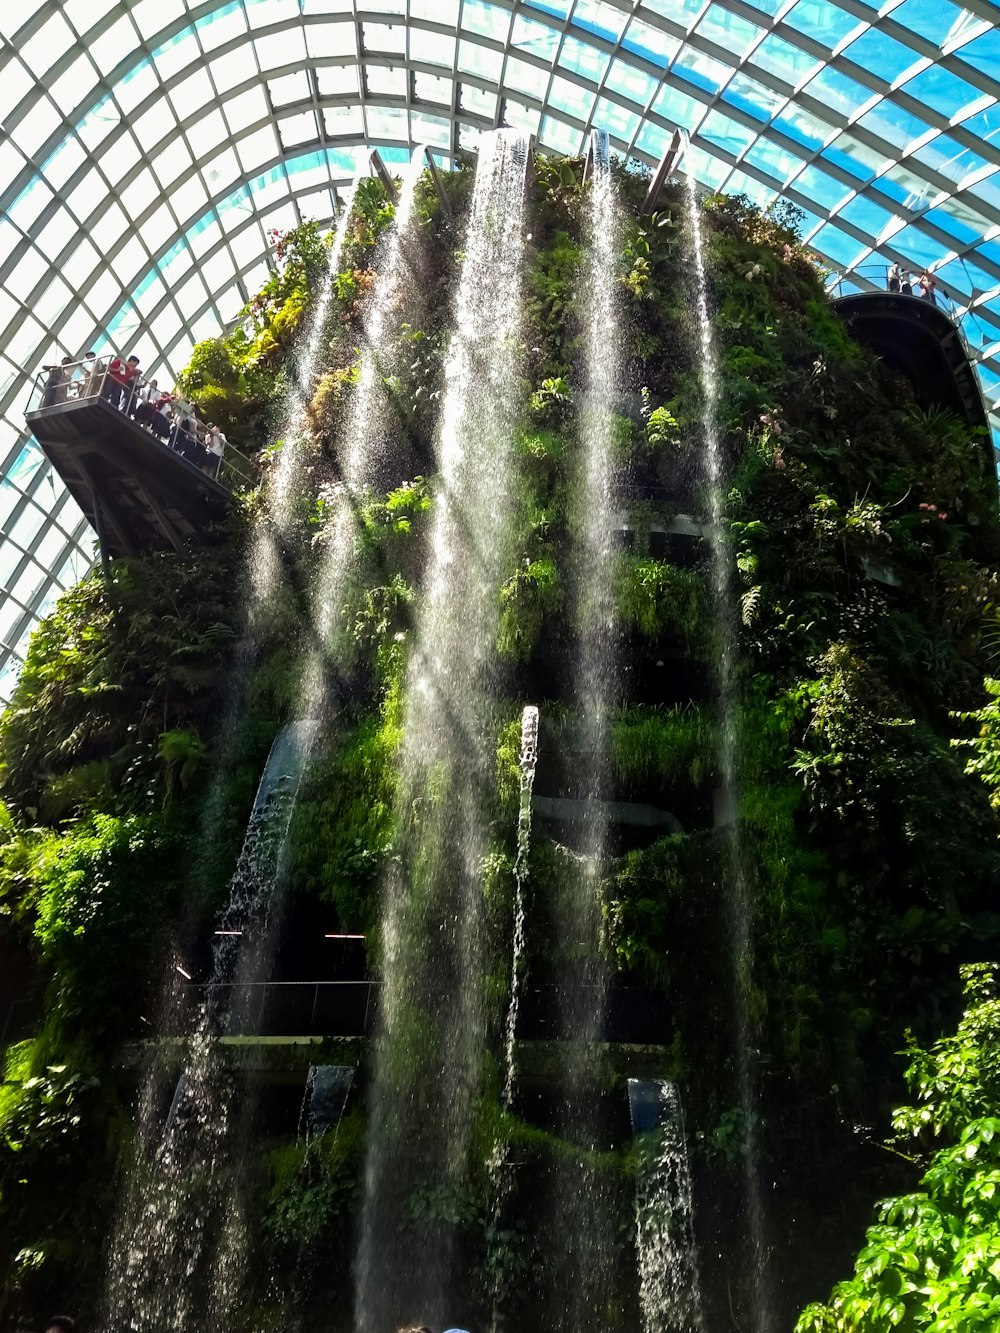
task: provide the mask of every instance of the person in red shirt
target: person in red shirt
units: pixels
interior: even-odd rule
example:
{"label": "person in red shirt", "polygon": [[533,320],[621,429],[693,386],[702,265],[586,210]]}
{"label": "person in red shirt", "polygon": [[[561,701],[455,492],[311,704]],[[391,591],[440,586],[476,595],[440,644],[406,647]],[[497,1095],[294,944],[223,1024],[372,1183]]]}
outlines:
{"label": "person in red shirt", "polygon": [[116,407],[120,408],[122,404],[123,391],[127,386],[125,363],[116,355],[111,358],[102,393],[106,400]]}
{"label": "person in red shirt", "polygon": [[139,379],[139,358],[133,354],[128,359],[123,368],[123,389],[121,406],[129,415],[133,415],[136,407],[136,391]]}

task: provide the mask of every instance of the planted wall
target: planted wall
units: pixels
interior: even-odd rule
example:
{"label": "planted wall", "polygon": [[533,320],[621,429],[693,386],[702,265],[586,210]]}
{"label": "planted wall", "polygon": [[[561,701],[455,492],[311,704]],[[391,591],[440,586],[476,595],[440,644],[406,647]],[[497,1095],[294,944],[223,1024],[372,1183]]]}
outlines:
{"label": "planted wall", "polygon": [[[769,1289],[781,1329],[849,1272],[876,1198],[919,1191],[920,1154],[885,1151],[892,1110],[905,1094],[903,1046],[921,1079],[962,1012],[960,965],[997,958],[996,705],[984,684],[999,651],[996,484],[974,428],[943,410],[918,408],[915,388],[852,341],[824,295],[823,275],[796,240],[794,209],[761,213],[737,197],[702,200],[725,471],[723,515],[736,596],[719,606],[710,577],[704,395],[685,194],[668,185],[651,216],[639,213],[647,182],[616,170],[624,220],[617,271],[626,382],[614,419],[616,678],[610,729],[611,797],[632,815],[614,822],[599,875],[603,950],[613,980],[598,1083],[599,1142],[582,1145],[559,1132],[559,1032],[547,1027],[553,985],[582,964],[560,922],[581,881],[572,803],[587,761],[570,682],[582,632],[573,615],[580,572],[581,277],[585,243],[581,162],[537,159],[530,182],[511,520],[489,680],[497,782],[481,882],[490,1044],[462,1188],[427,1179],[404,1203],[414,1246],[455,1245],[463,1280],[454,1308],[479,1328],[498,1299],[511,1330],[559,1326],[561,1296],[573,1278],[552,1224],[561,1181],[599,1180],[615,1263],[613,1298],[593,1317],[603,1329],[635,1327],[634,1172],[623,1075],[637,1071],[675,1080],[686,1110],[707,1328],[751,1328],[744,1166],[749,1151],[765,1202]],[[67,595],[38,633],[0,733],[2,947],[33,962],[32,1020],[8,1049],[0,1102],[0,1318],[37,1320],[61,1306],[98,1317],[107,1230],[133,1143],[137,1041],[162,1029],[178,960],[203,962],[272,736],[296,714],[305,662],[319,653],[329,703],[292,820],[287,858],[291,921],[280,965],[296,975],[296,919],[367,938],[358,975],[380,976],[384,885],[401,846],[398,777],[407,676],[438,489],[435,437],[472,172],[446,178],[447,209],[423,180],[384,382],[379,480],[357,501],[354,561],[331,634],[317,642],[314,585],[327,543],[370,300],[394,209],[378,181],[361,184],[311,378],[295,385],[294,357],[324,278],[327,243],[311,225],[280,238],[277,271],[230,336],[197,347],[183,386],[233,440],[262,451],[264,485],[239,499],[219,543],[184,556],[121,561]],[[348,1327],[365,1141],[367,1054],[360,1050],[359,1090],[338,1130],[305,1150],[293,1117],[262,1109],[238,1184],[255,1201],[246,1329],[279,1327],[292,1307],[333,1328]],[[501,1106],[503,1032],[510,992],[521,709],[540,707],[540,751],[530,855],[517,1097]],[[725,836],[738,810],[752,906],[748,1050],[738,1052]],[[309,432],[299,490],[277,534],[269,494],[283,447],[284,403],[297,391],[308,400]],[[909,1259],[899,1260],[900,1282],[853,1307],[851,1328],[928,1327]],[[722,791],[718,654],[723,635],[735,634],[738,794]],[[278,594],[255,603],[250,562],[263,534],[274,544]],[[486,1164],[498,1142],[518,1167],[498,1215]],[[988,1145],[979,1102],[930,1126]],[[981,988],[962,1038],[987,1050]],[[801,1328],[841,1328],[816,1306]],[[753,1104],[740,1087],[741,1059],[753,1072]],[[423,1075],[419,1039],[406,1078]]]}

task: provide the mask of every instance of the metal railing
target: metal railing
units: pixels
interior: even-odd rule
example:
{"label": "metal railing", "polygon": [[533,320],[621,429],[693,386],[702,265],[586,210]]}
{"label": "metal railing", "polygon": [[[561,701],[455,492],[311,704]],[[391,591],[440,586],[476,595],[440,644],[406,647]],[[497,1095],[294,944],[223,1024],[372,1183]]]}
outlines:
{"label": "metal railing", "polygon": [[[213,986],[196,983],[183,986],[182,991],[194,1005],[208,1005],[218,1022],[217,1034],[222,1037],[369,1037],[378,1028],[380,983],[370,980],[237,982]],[[654,1044],[663,1040],[668,1024],[666,1000],[662,994],[631,987],[612,988],[610,993],[589,985],[539,985],[525,988],[521,995],[517,1035],[519,1040],[565,1039],[574,1036],[573,1012],[584,997],[588,1010],[598,989],[605,1001],[599,1040]],[[185,1014],[178,1013],[175,1018],[183,1029]]]}
{"label": "metal railing", "polygon": [[221,457],[211,452],[204,441],[207,431],[193,405],[177,396],[160,391],[155,381],[147,380],[120,358],[88,359],[46,367],[36,376],[26,409],[28,413],[65,408],[70,405],[103,401],[120,411],[146,430],[166,448],[170,449],[230,490],[255,486],[260,479],[256,464],[227,440]]}
{"label": "metal railing", "polygon": [[374,1023],[377,986],[373,981],[324,981],[278,982],[268,981],[186,986],[182,989],[197,1003],[210,1002],[219,1011],[224,1011],[223,1035],[317,1035],[368,1036]]}
{"label": "metal railing", "polygon": [[[879,263],[859,266],[837,276],[828,287],[830,294],[838,297],[870,291],[874,289],[912,297],[935,305],[943,310],[956,322],[965,309],[946,294],[940,285],[936,286],[933,301],[921,295],[918,272],[903,270],[903,281],[898,290],[890,286],[890,263]],[[909,291],[904,290],[906,286],[910,287]],[[857,281],[859,277],[866,281]]]}

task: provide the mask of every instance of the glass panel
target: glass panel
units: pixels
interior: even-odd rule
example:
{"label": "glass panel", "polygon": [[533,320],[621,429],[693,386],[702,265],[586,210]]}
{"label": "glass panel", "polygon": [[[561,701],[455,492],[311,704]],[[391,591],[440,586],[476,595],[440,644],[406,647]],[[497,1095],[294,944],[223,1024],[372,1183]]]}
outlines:
{"label": "glass panel", "polygon": [[783,20],[789,26],[823,44],[831,50],[859,26],[859,19],[826,0],[800,0]]}
{"label": "glass panel", "polygon": [[572,24],[599,35],[617,43],[625,28],[628,18],[626,14],[601,0],[577,0],[571,19]]}
{"label": "glass panel", "polygon": [[813,73],[819,64],[815,57],[777,36],[772,34],[765,38],[747,62],[750,69],[757,67],[779,79],[788,86],[789,92]]}
{"label": "glass panel", "polygon": [[979,92],[941,66],[932,66],[904,85],[904,91],[921,103],[949,119],[961,108],[979,98]]}
{"label": "glass panel", "polygon": [[288,65],[300,65],[306,60],[306,50],[303,30],[298,27],[290,27],[269,35],[256,37],[254,43],[262,70]]}
{"label": "glass panel", "polygon": [[459,0],[410,0],[410,13],[411,19],[430,20],[444,25],[450,28],[457,28],[459,20]]}
{"label": "glass panel", "polygon": [[850,222],[873,237],[877,236],[893,215],[886,209],[878,205],[865,196],[857,196],[837,212],[838,219]]}
{"label": "glass panel", "polygon": [[[497,99],[496,94],[487,92],[468,84],[462,84],[460,88],[460,104],[463,111],[489,118],[494,118],[496,111]],[[554,85],[558,80],[553,80]]]}
{"label": "glass panel", "polygon": [[510,18],[482,0],[463,0],[461,23],[462,29],[468,32],[494,38],[501,41],[505,40],[509,30]]}
{"label": "glass panel", "polygon": [[30,114],[20,124],[17,129],[18,145],[27,155],[36,156],[43,145],[62,124],[62,117],[55,107],[48,99],[39,99],[33,106]]}
{"label": "glass panel", "polygon": [[63,52],[73,46],[75,37],[69,26],[58,13],[54,13],[33,36],[19,43],[18,49],[22,59],[39,75],[43,74]]}
{"label": "glass panel", "polygon": [[583,132],[578,128],[573,128],[554,116],[547,116],[541,121],[540,141],[547,148],[554,152],[570,156],[575,156],[581,153],[583,148]]}
{"label": "glass panel", "polygon": [[705,118],[698,131],[699,136],[720,147],[735,157],[739,156],[742,152],[757,136],[753,130],[734,121],[717,111],[713,111]]}
{"label": "glass panel", "polygon": [[739,107],[756,118],[765,122],[782,107],[787,99],[781,94],[775,92],[748,76],[743,71],[737,71],[732,77],[723,93],[724,100]]}
{"label": "glass panel", "polygon": [[411,60],[452,67],[455,53],[455,42],[453,38],[436,33],[432,33],[413,28],[409,34],[409,47]]}
{"label": "glass panel", "polygon": [[513,49],[524,51],[548,61],[554,57],[558,46],[559,36],[557,29],[549,25],[529,19],[515,14],[511,35],[511,45]]}
{"label": "glass panel", "polygon": [[406,29],[401,25],[389,25],[367,23],[362,24],[362,42],[364,51],[386,52],[394,54],[405,54]]}
{"label": "glass panel", "polygon": [[67,182],[72,174],[85,159],[85,154],[82,146],[74,136],[70,136],[53,152],[43,165],[43,172],[48,182],[56,189],[61,189]]}
{"label": "glass panel", "polygon": [[651,100],[660,85],[659,80],[655,79],[621,60],[614,60],[612,64],[606,82],[606,88],[621,94],[640,107],[645,108]]}
{"label": "glass panel", "polygon": [[449,119],[431,115],[415,109],[411,114],[412,139],[416,142],[425,142],[430,145],[445,148],[449,148],[451,144],[451,123]]}
{"label": "glass panel", "polygon": [[877,95],[872,90],[831,68],[823,68],[808,84],[806,92],[826,107],[838,112],[846,118],[850,116]]}
{"label": "glass panel", "polygon": [[315,113],[310,112],[280,119],[278,123],[279,133],[283,144],[286,148],[315,140],[319,137],[319,133]]}
{"label": "glass panel", "polygon": [[626,32],[623,42],[624,48],[666,68],[680,47],[680,41],[675,37],[660,29],[653,27],[637,18],[633,18]]}
{"label": "glass panel", "polygon": [[[219,46],[247,32],[247,25],[242,6],[238,3],[231,3],[200,18],[197,24],[198,35],[206,51],[210,52]],[[149,0],[151,4],[156,0]]]}
{"label": "glass panel", "polygon": [[362,111],[359,106],[329,107],[323,111],[326,132],[330,138],[344,137],[356,137],[364,134],[364,123]]}
{"label": "glass panel", "polygon": [[380,139],[409,141],[409,136],[406,113],[402,108],[388,108],[368,107],[366,111],[368,137],[376,142]]}
{"label": "glass panel", "polygon": [[518,91],[541,100],[544,96],[549,80],[549,73],[547,69],[539,69],[513,57],[509,57],[506,65],[505,78],[506,85]]}
{"label": "glass panel", "polygon": [[[193,29],[188,28],[179,33],[153,51],[152,60],[158,75],[165,82],[188,67],[200,64],[202,57]],[[99,68],[113,68],[116,61],[104,65],[95,55]]]}
{"label": "glass panel", "polygon": [[870,28],[847,46],[843,53],[848,58],[879,77],[883,81],[891,84],[902,74],[916,64],[925,62],[914,50],[893,39],[880,29]]}
{"label": "glass panel", "polygon": [[573,37],[564,37],[558,63],[558,69],[578,74],[599,83],[603,79],[610,63],[610,58],[592,45],[580,41]]}
{"label": "glass panel", "polygon": [[901,4],[891,11],[891,18],[939,48],[949,29],[960,16],[960,9],[944,0],[904,0]]}
{"label": "glass panel", "polygon": [[555,108],[566,111],[579,119],[587,120],[593,100],[593,92],[558,76],[553,76],[550,94],[550,104]]}
{"label": "glass panel", "polygon": [[406,94],[406,74],[402,68],[375,66],[367,66],[365,73],[368,96],[376,97],[389,96],[405,99]]}
{"label": "glass panel", "polygon": [[48,203],[54,198],[53,192],[37,177],[18,197],[14,203],[8,210],[8,217],[23,231],[27,232]]}
{"label": "glass panel", "polygon": [[0,81],[0,118],[6,120],[12,110],[18,106],[22,99],[35,88],[35,80],[22,63],[15,59],[8,61],[3,70],[3,77]]}
{"label": "glass panel", "polygon": [[712,5],[698,24],[697,31],[699,35],[714,42],[740,60],[746,52],[762,33],[758,26],[718,5]]}
{"label": "glass panel", "polygon": [[996,79],[1000,70],[1000,33],[995,28],[960,48],[959,59],[966,62],[974,68],[986,74],[992,79]]}
{"label": "glass panel", "polygon": [[833,210],[849,192],[848,188],[825,173],[817,166],[809,165],[794,180],[795,188],[806,195],[823,209]]}
{"label": "glass panel", "polygon": [[166,188],[180,175],[190,169],[193,164],[191,156],[184,142],[179,137],[166,144],[156,155],[152,161],[157,177]]}
{"label": "glass panel", "polygon": [[540,113],[515,100],[508,100],[506,122],[510,127],[522,130],[530,134],[537,134],[539,129]]}
{"label": "glass panel", "polygon": [[638,129],[640,122],[639,116],[602,97],[598,99],[594,112],[594,123],[609,131],[610,134],[623,140],[630,141]]}
{"label": "glass panel", "polygon": [[115,99],[122,110],[129,114],[146,98],[157,91],[160,86],[156,73],[150,63],[144,60],[115,85]]}
{"label": "glass panel", "polygon": [[810,245],[837,267],[848,268],[856,263],[866,248],[855,239],[831,224],[825,224],[810,240]]}
{"label": "glass panel", "polygon": [[97,82],[97,72],[86,55],[79,55],[59,77],[47,84],[47,91],[63,113],[67,115],[75,111],[79,104],[92,94]]}
{"label": "glass panel", "polygon": [[461,41],[459,45],[458,65],[460,70],[478,75],[492,83],[499,83],[504,58],[501,54],[468,41]]}
{"label": "glass panel", "polygon": [[904,148],[910,143],[927,132],[928,125],[916,116],[885,99],[863,115],[858,123],[900,149]]}
{"label": "glass panel", "polygon": [[356,56],[357,41],[355,24],[343,22],[330,22],[321,25],[313,24],[306,27],[306,38],[307,48],[311,57],[318,58],[333,56]]}

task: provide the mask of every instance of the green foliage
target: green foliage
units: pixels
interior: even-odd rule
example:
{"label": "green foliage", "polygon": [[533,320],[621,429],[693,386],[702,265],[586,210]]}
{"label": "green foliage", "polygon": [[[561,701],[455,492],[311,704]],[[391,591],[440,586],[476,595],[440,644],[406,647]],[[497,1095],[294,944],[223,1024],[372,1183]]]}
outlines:
{"label": "green foliage", "polygon": [[296,1255],[322,1242],[329,1247],[345,1240],[352,1212],[360,1195],[365,1129],[364,1121],[358,1110],[343,1115],[337,1127],[326,1131],[306,1144],[289,1144],[273,1149],[269,1156],[271,1184],[264,1226],[279,1246]]}
{"label": "green foliage", "polygon": [[973,737],[951,739],[952,746],[971,752],[966,762],[965,772],[979,778],[989,790],[990,805],[995,810],[1000,810],[1000,681],[988,676],[984,681],[984,688],[990,700],[980,709],[953,714],[957,718],[966,722],[971,721],[979,724],[978,734]]}
{"label": "green foliage", "polygon": [[669,632],[681,639],[687,649],[696,655],[704,650],[710,632],[711,620],[708,598],[703,580],[698,572],[681,568],[653,558],[622,556],[619,561],[617,574],[619,610],[624,624],[634,628],[645,638],[656,640]]}
{"label": "green foliage", "polygon": [[795,1333],[889,1333],[893,1328],[909,1333],[994,1330],[1000,1317],[1000,1120],[994,1116],[1000,1087],[1000,1005],[995,997],[992,967],[980,964],[963,968],[968,1004],[956,1034],[925,1048],[910,1040],[907,1082],[918,1101],[894,1112],[897,1145],[916,1142],[931,1152],[916,1192],[881,1201],[856,1263],[854,1278],[835,1287],[827,1304],[811,1304],[799,1318]]}
{"label": "green foliage", "polygon": [[505,582],[500,591],[501,612],[498,629],[497,647],[501,655],[514,660],[527,661],[534,651],[545,619],[557,609],[562,599],[559,573],[553,560],[543,558],[532,561],[525,561],[524,566]]}
{"label": "green foliage", "polygon": [[717,730],[713,719],[703,710],[689,704],[673,708],[653,707],[635,707],[622,711],[615,719],[611,735],[611,756],[622,779],[645,781],[656,778],[666,783],[688,781],[697,786],[714,778],[718,743]]}
{"label": "green foliage", "polygon": [[398,662],[377,714],[365,716],[329,759],[312,765],[300,789],[290,832],[290,876],[302,890],[335,904],[340,924],[345,930],[367,932],[374,929],[376,907],[372,891],[394,840],[392,801],[396,783],[396,758],[401,739],[402,709]]}
{"label": "green foliage", "polygon": [[205,554],[196,561],[154,556],[141,561],[117,562],[108,583],[96,575],[67,593],[34,636],[13,698],[0,723],[0,786],[13,810],[32,819],[59,819],[97,802],[144,803],[150,782],[162,791],[169,781],[157,758],[162,733],[186,731],[197,744],[199,727],[219,711],[225,665],[235,632],[231,584],[231,554]]}
{"label": "green foliage", "polygon": [[54,992],[49,1001],[50,1014],[70,1031],[84,1030],[94,1038],[120,1031],[121,1023],[133,1017],[146,990],[148,971],[177,886],[163,875],[175,842],[155,820],[134,815],[124,819],[98,814],[78,825],[70,836],[43,843],[21,908],[30,907],[35,917],[34,933],[53,978]]}

